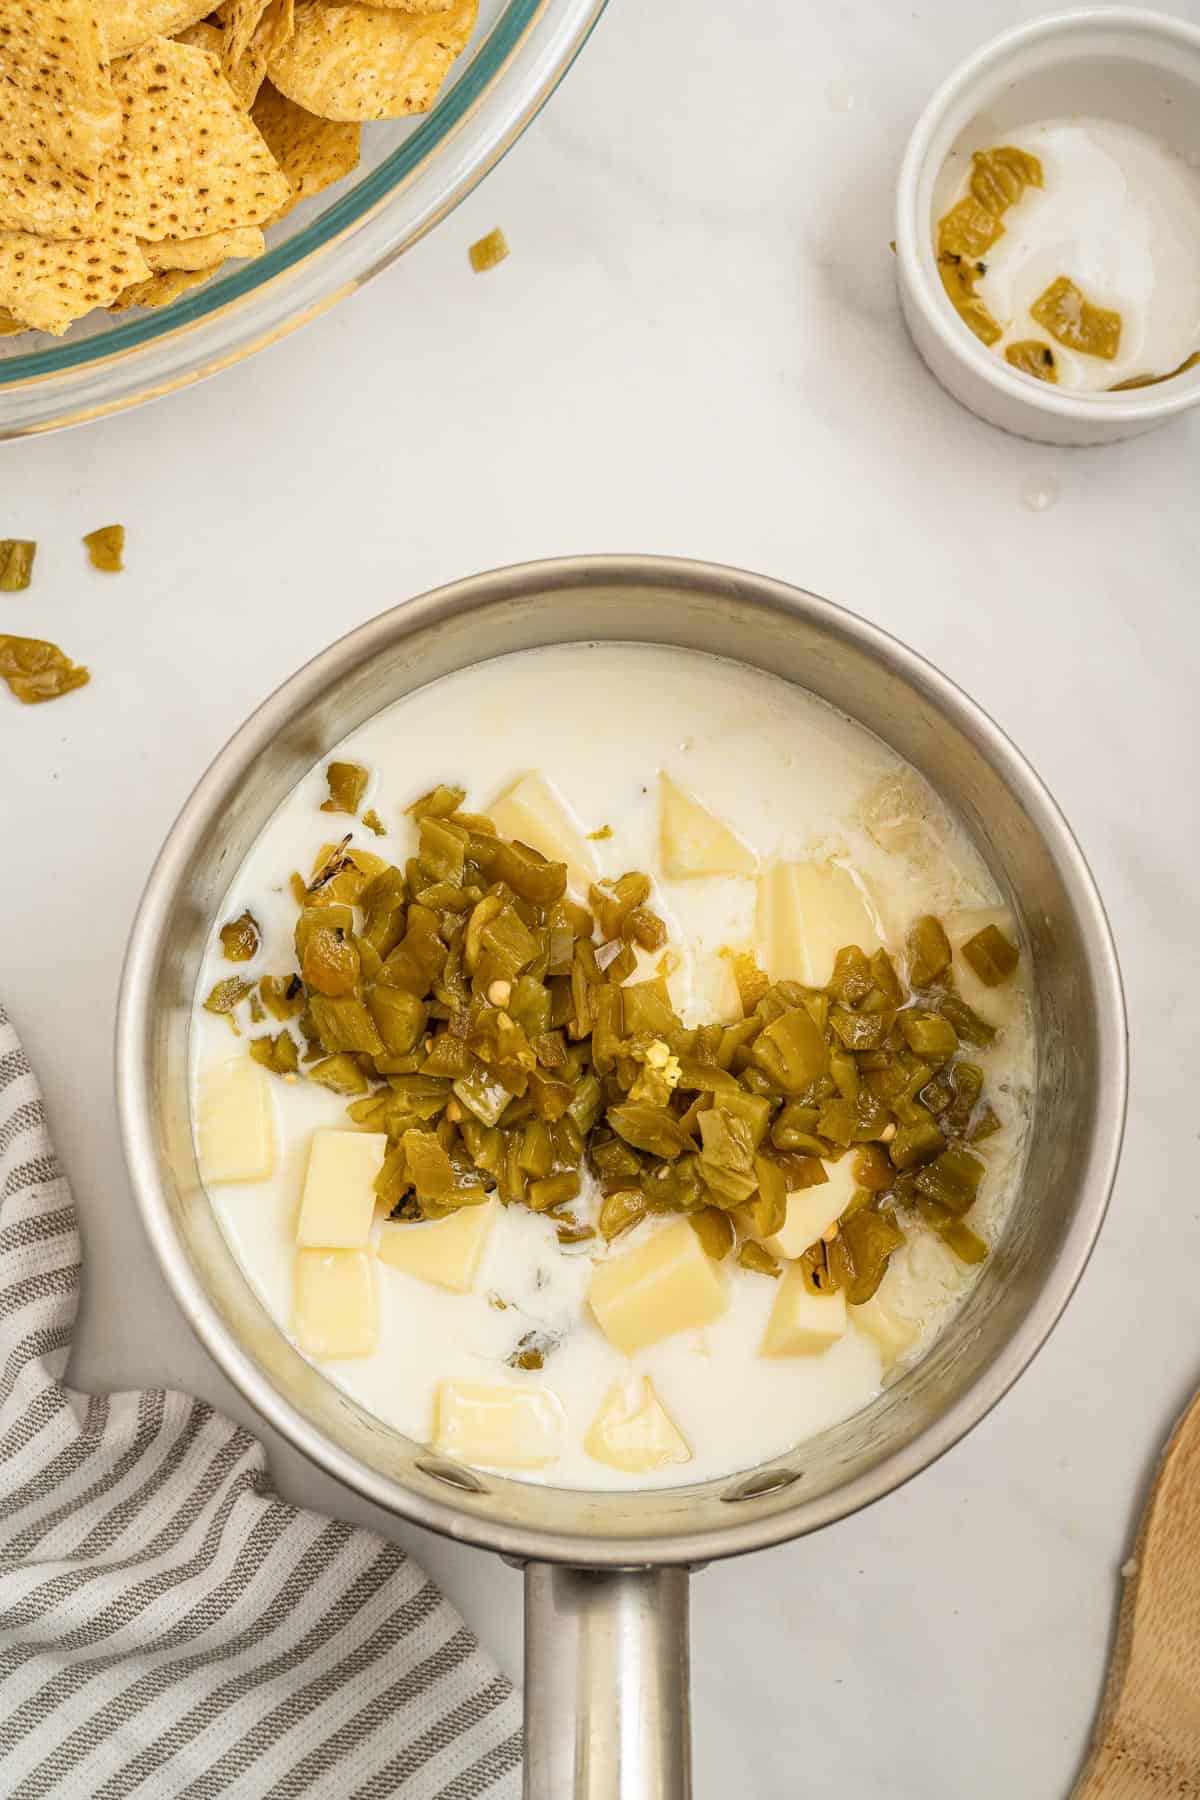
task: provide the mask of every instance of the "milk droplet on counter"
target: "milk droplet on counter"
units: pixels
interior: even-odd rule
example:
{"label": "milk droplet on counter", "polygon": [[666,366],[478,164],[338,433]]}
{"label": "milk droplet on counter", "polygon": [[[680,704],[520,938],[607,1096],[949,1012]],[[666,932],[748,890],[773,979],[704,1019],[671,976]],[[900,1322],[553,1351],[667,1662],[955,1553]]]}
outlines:
{"label": "milk droplet on counter", "polygon": [[832,81],[826,84],[825,95],[829,110],[838,113],[849,113],[858,106],[858,92],[852,85],[844,81]]}
{"label": "milk droplet on counter", "polygon": [[1028,509],[1034,512],[1044,512],[1055,504],[1059,496],[1059,484],[1053,476],[1037,475],[1028,478],[1022,486],[1021,495],[1023,502]]}

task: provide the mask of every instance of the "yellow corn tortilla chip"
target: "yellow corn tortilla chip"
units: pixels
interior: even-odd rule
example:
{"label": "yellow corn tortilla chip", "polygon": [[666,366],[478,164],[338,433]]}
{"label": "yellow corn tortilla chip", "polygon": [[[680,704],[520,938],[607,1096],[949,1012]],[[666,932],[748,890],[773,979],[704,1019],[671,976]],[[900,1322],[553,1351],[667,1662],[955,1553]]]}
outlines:
{"label": "yellow corn tortilla chip", "polygon": [[27,326],[15,318],[7,308],[0,308],[0,337],[12,336],[22,334],[30,330]]}
{"label": "yellow corn tortilla chip", "polygon": [[223,71],[247,108],[252,106],[265,76],[269,57],[287,42],[294,28],[294,0],[226,0],[218,10],[224,29]]}
{"label": "yellow corn tortilla chip", "polygon": [[178,270],[191,272],[210,271],[229,259],[251,259],[264,253],[265,247],[262,231],[256,227],[245,227],[186,240],[168,240],[141,243],[140,248],[151,270],[156,273]]}
{"label": "yellow corn tortilla chip", "polygon": [[222,29],[206,18],[178,32],[169,34],[178,42],[204,51],[220,60],[223,58],[225,38]]}
{"label": "yellow corn tortilla chip", "polygon": [[0,304],[25,325],[60,336],[73,321],[95,308],[107,306],[127,287],[146,278],[151,272],[135,241],[118,235],[54,241],[26,232],[0,232]]}
{"label": "yellow corn tortilla chip", "polygon": [[161,37],[112,67],[113,84],[124,115],[123,136],[106,169],[105,214],[115,226],[143,240],[190,239],[261,223],[273,217],[290,197],[290,185],[212,57],[202,50]]}
{"label": "yellow corn tortilla chip", "polygon": [[255,36],[263,42],[268,53],[274,53],[289,41],[295,30],[295,12],[296,0],[273,0]]}
{"label": "yellow corn tortilla chip", "polygon": [[440,14],[452,10],[456,0],[372,0],[372,3],[392,10],[397,10],[417,15],[429,15]]}
{"label": "yellow corn tortilla chip", "polygon": [[267,61],[266,49],[256,40],[242,59],[235,65],[226,69],[225,74],[240,103],[247,112],[251,110],[266,77]]}
{"label": "yellow corn tortilla chip", "polygon": [[124,289],[110,304],[108,310],[115,313],[133,307],[157,308],[170,304],[184,292],[207,281],[217,271],[213,270],[188,271],[184,270],[173,270],[157,274]]}
{"label": "yellow corn tortilla chip", "polygon": [[90,0],[0,0],[0,230],[82,237],[92,230],[101,160],[119,139],[121,116],[103,61],[101,42]]}
{"label": "yellow corn tortilla chip", "polygon": [[225,52],[226,35],[221,27],[205,20],[175,35],[175,41],[203,50],[217,58],[228,81],[243,108],[249,112],[265,77],[267,58],[266,48],[256,40],[244,56],[234,65],[229,65]]}
{"label": "yellow corn tortilla chip", "polygon": [[231,63],[236,63],[245,55],[272,5],[272,0],[227,0],[218,10],[225,37],[226,53]]}
{"label": "yellow corn tortilla chip", "polygon": [[127,55],[159,35],[175,36],[205,17],[211,9],[211,0],[92,0],[107,58],[114,59]]}
{"label": "yellow corn tortilla chip", "polygon": [[346,122],[403,116],[428,111],[432,106],[454,60],[467,45],[477,15],[477,0],[457,0],[448,11],[434,15],[414,15],[384,7],[325,0],[298,0],[293,37],[268,61],[268,74],[277,90],[316,116]]}
{"label": "yellow corn tortilla chip", "polygon": [[279,216],[284,216],[300,201],[313,196],[350,173],[359,164],[361,125],[357,122],[340,122],[320,118],[304,110],[267,83],[261,90],[251,115],[274,157],[291,184],[292,196]]}

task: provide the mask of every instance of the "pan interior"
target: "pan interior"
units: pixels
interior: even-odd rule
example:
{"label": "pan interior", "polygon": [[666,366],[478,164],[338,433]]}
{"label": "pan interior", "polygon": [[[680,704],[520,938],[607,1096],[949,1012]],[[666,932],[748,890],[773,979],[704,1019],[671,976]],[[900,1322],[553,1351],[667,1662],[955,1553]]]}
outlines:
{"label": "pan interior", "polygon": [[[610,1564],[682,1560],[738,1552],[819,1526],[897,1485],[947,1447],[985,1412],[1033,1354],[1069,1295],[1099,1224],[1116,1154],[1125,1089],[1119,994],[1108,935],[1085,868],[1060,817],[1011,747],[951,685],[870,627],[798,592],[721,569],[645,561],[544,564],[459,584],[383,615],[300,672],[250,720],[213,766],[178,822],[152,880],[131,944],[120,1026],[119,1073],[127,1153],[151,1234],[187,1314],[225,1369],[278,1428],[351,1486],[415,1521],[506,1552]],[[546,644],[594,641],[666,644],[735,659],[791,680],[864,724],[927,778],[962,821],[1023,923],[1032,959],[1039,1076],[1023,1176],[1004,1235],[970,1295],[925,1358],[862,1412],[761,1468],[699,1486],[626,1494],[539,1487],[445,1464],[365,1412],[294,1349],[254,1295],[220,1230],[196,1171],[187,1102],[188,1026],[200,958],[215,906],[266,821],[297,778],[367,718],[428,681],[496,655]]]}

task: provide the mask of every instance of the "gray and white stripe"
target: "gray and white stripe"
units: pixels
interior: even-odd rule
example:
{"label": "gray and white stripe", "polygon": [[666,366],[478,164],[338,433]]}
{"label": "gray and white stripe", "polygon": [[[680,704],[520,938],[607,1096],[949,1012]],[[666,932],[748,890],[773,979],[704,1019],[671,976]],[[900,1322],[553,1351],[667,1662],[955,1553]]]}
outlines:
{"label": "gray and white stripe", "polygon": [[337,1521],[298,1511],[274,1494],[260,1445],[205,1404],[174,1392],[87,1396],[61,1385],[80,1291],[80,1245],[70,1193],[54,1156],[36,1083],[11,1024],[0,1007],[0,1790],[8,1800],[87,1795],[89,1800],[297,1799],[335,1794],[354,1800],[513,1800],[520,1787],[520,1710],[512,1689],[441,1594],[399,1547]]}

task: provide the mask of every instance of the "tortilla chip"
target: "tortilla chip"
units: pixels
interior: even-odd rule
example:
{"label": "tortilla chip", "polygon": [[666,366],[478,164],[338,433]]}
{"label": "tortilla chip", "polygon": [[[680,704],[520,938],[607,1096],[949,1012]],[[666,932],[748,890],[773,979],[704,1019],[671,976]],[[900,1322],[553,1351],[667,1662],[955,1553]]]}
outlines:
{"label": "tortilla chip", "polygon": [[26,333],[30,328],[15,318],[7,308],[0,308],[0,337],[12,336]]}
{"label": "tortilla chip", "polygon": [[293,38],[268,61],[268,74],[275,87],[289,99],[322,118],[345,122],[405,116],[430,110],[453,62],[468,43],[477,15],[477,0],[456,0],[447,12],[428,16],[337,0],[298,0]]}
{"label": "tortilla chip", "polygon": [[237,64],[224,72],[240,103],[247,112],[251,110],[266,77],[268,59],[266,49],[256,41],[247,53]]}
{"label": "tortilla chip", "polygon": [[229,259],[251,259],[264,253],[265,243],[261,230],[256,227],[246,227],[186,240],[169,240],[142,243],[140,247],[151,270],[157,273],[179,270],[191,272],[210,271]]}
{"label": "tortilla chip", "polygon": [[266,74],[268,59],[288,41],[294,29],[294,0],[226,0],[218,10],[224,26],[223,71],[248,110],[253,105]]}
{"label": "tortilla chip", "polygon": [[208,280],[215,270],[172,270],[157,274],[124,289],[110,304],[108,310],[114,313],[133,307],[157,308],[170,304],[184,292]]}
{"label": "tortilla chip", "polygon": [[175,36],[205,17],[211,9],[211,0],[92,0],[107,58],[115,59],[131,53],[158,35]]}
{"label": "tortilla chip", "polygon": [[225,36],[226,53],[231,64],[235,64],[245,56],[266,14],[271,8],[272,0],[227,0],[218,10]]}
{"label": "tortilla chip", "polygon": [[301,200],[310,198],[350,173],[359,164],[361,124],[326,120],[308,112],[283,96],[268,82],[259,95],[251,116],[292,187],[292,197],[278,216],[283,217]]}
{"label": "tortilla chip", "polygon": [[207,18],[171,35],[177,42],[199,49],[221,60],[224,52],[224,34],[220,27],[211,23]]}
{"label": "tortilla chip", "polygon": [[456,0],[372,0],[372,4],[391,9],[417,15],[429,15],[440,14],[452,10]]}
{"label": "tortilla chip", "polygon": [[116,226],[143,240],[190,239],[261,223],[273,217],[290,196],[289,183],[211,56],[193,47],[160,37],[112,68],[113,84],[124,115],[124,134],[106,172],[106,212]]}
{"label": "tortilla chip", "polygon": [[102,58],[102,47],[90,0],[0,0],[0,231],[29,231],[51,236],[83,238],[92,228],[101,160],[120,138],[120,113]]}
{"label": "tortilla chip", "polygon": [[73,321],[95,308],[107,306],[127,287],[146,278],[151,272],[135,241],[119,235],[67,240],[51,240],[26,232],[0,232],[0,304],[25,325],[61,336]]}
{"label": "tortilla chip", "polygon": [[225,49],[226,35],[222,28],[206,20],[175,35],[175,41],[203,50],[217,57],[223,72],[244,110],[249,111],[265,78],[267,58],[266,46],[256,42],[234,66],[229,65]]}

